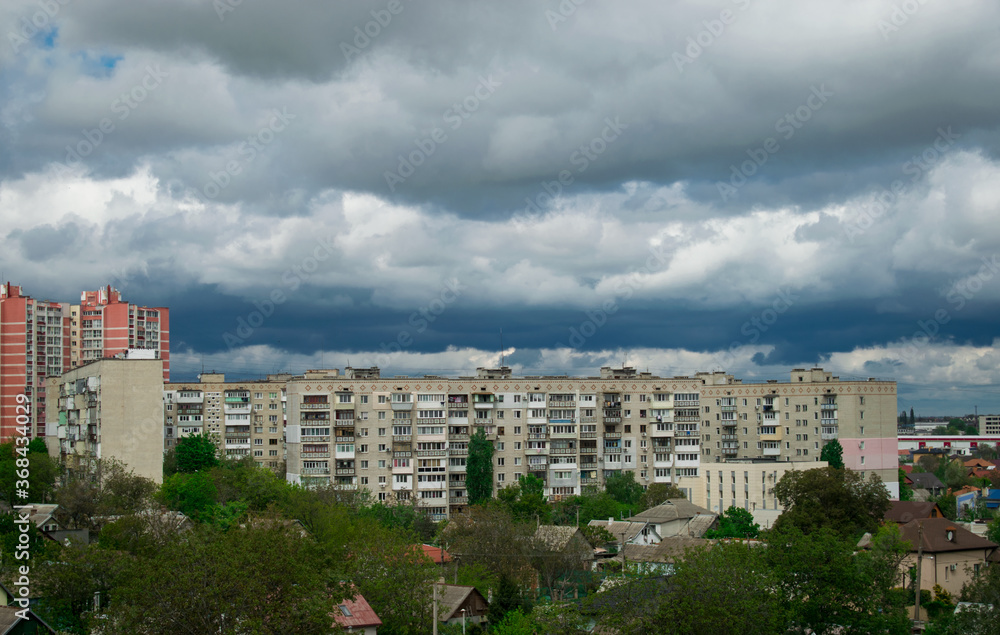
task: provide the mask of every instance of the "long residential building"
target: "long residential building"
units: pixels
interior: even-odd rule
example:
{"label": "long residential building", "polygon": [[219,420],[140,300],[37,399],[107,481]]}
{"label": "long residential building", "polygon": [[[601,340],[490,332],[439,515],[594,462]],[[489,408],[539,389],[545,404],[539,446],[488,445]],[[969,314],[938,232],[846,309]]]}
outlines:
{"label": "long residential building", "polygon": [[252,456],[259,466],[279,470],[285,459],[285,386],[292,375],[276,374],[260,380],[226,381],[224,373],[202,373],[198,382],[171,382],[164,386],[163,426],[164,450],[169,450],[179,439],[192,434],[206,433],[216,441],[222,455],[231,458]]}
{"label": "long residential building", "polygon": [[97,360],[118,357],[137,357],[161,360],[163,380],[169,379],[169,310],[162,307],[150,308],[124,302],[119,292],[109,286],[96,291],[82,291],[80,304],[37,300],[25,294],[20,286],[8,283],[0,285],[0,439],[9,439],[28,417],[28,436],[43,436],[45,432],[45,383],[47,378],[59,376],[72,369]]}
{"label": "long residential building", "polygon": [[314,370],[287,380],[287,480],[305,484],[328,484],[372,490],[378,500],[416,500],[439,519],[466,506],[465,472],[470,432],[481,427],[495,446],[494,487],[501,488],[530,473],[542,479],[549,499],[578,494],[589,485],[602,485],[607,477],[625,471],[633,471],[639,484],[672,483],[685,490],[690,500],[706,496],[705,468],[732,459],[760,459],[778,462],[818,462],[823,443],[839,438],[847,468],[880,475],[893,497],[898,495],[896,463],[896,383],[882,379],[842,380],[819,368],[791,370],[790,382],[745,383],[725,373],[699,373],[692,377],[660,377],[626,368],[603,368],[599,377],[537,376],[514,377],[508,368],[478,370],[475,376],[452,378],[436,376],[382,378],[379,369]]}

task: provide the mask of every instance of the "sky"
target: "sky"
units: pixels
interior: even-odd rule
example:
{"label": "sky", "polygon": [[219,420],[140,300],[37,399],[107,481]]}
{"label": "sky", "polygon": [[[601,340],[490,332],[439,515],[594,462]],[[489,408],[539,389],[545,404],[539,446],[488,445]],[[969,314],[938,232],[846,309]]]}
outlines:
{"label": "sky", "polygon": [[189,381],[205,368],[244,378],[316,368],[380,366],[385,374],[468,374],[504,363],[520,374],[595,375],[600,367],[625,365],[667,376],[722,369],[746,380],[787,379],[790,368],[821,366],[844,378],[889,378],[899,382],[899,407],[928,415],[1000,412],[1000,358],[997,322],[1000,296],[1000,3],[988,0],[728,0],[679,2],[578,0],[298,2],[247,0],[10,0],[0,6],[0,275],[39,299],[74,300],[82,290],[112,284],[131,302],[171,308],[171,378]]}

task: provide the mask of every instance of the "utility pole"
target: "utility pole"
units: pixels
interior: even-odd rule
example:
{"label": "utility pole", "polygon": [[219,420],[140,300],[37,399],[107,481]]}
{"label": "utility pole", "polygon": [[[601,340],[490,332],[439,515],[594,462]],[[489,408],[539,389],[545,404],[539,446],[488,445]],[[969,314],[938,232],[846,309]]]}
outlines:
{"label": "utility pole", "polygon": [[432,604],[433,622],[432,631],[433,635],[438,635],[438,614],[437,595],[438,591],[437,586],[438,586],[436,580],[433,584],[433,600]]}
{"label": "utility pole", "polygon": [[918,522],[918,554],[916,568],[916,576],[914,584],[915,597],[914,618],[914,622],[919,620],[920,599],[921,589],[921,580],[922,546],[922,522]]}

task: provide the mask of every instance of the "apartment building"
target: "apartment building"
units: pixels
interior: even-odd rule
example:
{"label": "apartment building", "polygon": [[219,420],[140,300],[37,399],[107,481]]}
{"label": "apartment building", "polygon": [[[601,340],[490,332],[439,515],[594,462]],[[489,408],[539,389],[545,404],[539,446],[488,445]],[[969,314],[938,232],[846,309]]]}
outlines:
{"label": "apartment building", "polygon": [[753,512],[773,510],[775,518],[782,508],[773,491],[774,486],[787,472],[828,466],[827,461],[779,461],[760,459],[727,459],[716,463],[706,463],[702,465],[699,479],[702,486],[693,488],[691,501],[696,505],[720,513],[733,506]]}
{"label": "apartment building", "polygon": [[22,287],[8,283],[0,285],[0,439],[8,439],[17,427],[18,415],[24,415],[24,405],[28,406],[30,436],[42,436],[45,430],[46,377],[59,377],[65,372],[93,361],[118,356],[145,356],[163,360],[163,380],[169,379],[169,312],[165,307],[149,308],[123,302],[118,291],[110,287],[95,291],[82,291],[80,304],[37,300],[23,293]]}
{"label": "apartment building", "polygon": [[95,474],[97,460],[110,457],[120,460],[137,474],[158,482],[162,482],[163,436],[163,362],[157,359],[104,359],[80,366],[57,377],[49,377],[46,381],[46,441],[50,455],[56,457],[69,474]]}
{"label": "apartment building", "polygon": [[224,373],[202,373],[197,382],[166,383],[164,387],[163,428],[163,450],[169,450],[181,438],[192,434],[207,433],[217,441],[222,455],[231,458],[252,455],[259,466],[279,469],[285,460],[284,432],[285,424],[286,383],[293,375],[279,374],[269,375],[263,380],[239,381],[226,381]]}
{"label": "apartment building", "polygon": [[97,291],[85,291],[81,293],[80,303],[70,307],[71,327],[70,352],[71,362],[69,367],[75,367],[100,359],[112,357],[132,351],[146,351],[163,362],[163,380],[169,382],[169,309],[162,307],[145,307],[123,301],[120,292],[109,285]]}
{"label": "apartment building", "polygon": [[703,463],[730,459],[769,458],[778,461],[818,461],[822,446],[831,439],[838,439],[842,446],[845,466],[866,475],[874,472],[884,481],[893,499],[898,497],[896,382],[876,379],[843,380],[820,368],[792,370],[788,384],[773,380],[762,383],[747,383],[723,373],[699,373],[705,385],[701,388]]}
{"label": "apartment building", "polygon": [[892,493],[896,484],[895,383],[874,380],[845,382],[819,369],[793,369],[789,383],[746,384],[724,373],[700,373],[693,377],[660,377],[626,368],[602,368],[600,377],[535,376],[513,377],[509,368],[477,370],[476,376],[453,378],[435,376],[382,378],[378,369],[313,370],[287,381],[287,479],[293,482],[369,489],[380,500],[415,498],[439,518],[466,506],[465,471],[470,433],[480,426],[495,445],[494,486],[499,489],[530,473],[542,479],[550,499],[577,494],[590,485],[602,485],[607,477],[625,470],[634,472],[640,484],[674,483],[693,500],[706,494],[703,468],[732,458],[818,462],[822,441],[840,437],[847,467],[880,474]]}
{"label": "apartment building", "polygon": [[44,435],[45,409],[45,377],[61,375],[69,366],[70,360],[69,340],[70,336],[69,304],[37,300],[22,293],[22,287],[8,283],[0,285],[0,440],[9,439],[19,427],[17,415],[28,416],[29,435],[36,436]]}

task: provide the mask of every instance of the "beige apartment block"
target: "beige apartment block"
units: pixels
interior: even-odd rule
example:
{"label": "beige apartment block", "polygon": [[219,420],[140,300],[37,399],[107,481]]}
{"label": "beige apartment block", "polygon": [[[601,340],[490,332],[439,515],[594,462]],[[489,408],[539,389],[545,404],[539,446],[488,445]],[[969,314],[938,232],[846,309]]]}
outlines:
{"label": "beige apartment block", "polygon": [[723,373],[698,373],[705,385],[701,390],[702,418],[703,463],[712,463],[728,459],[764,458],[779,461],[818,461],[823,444],[835,438],[842,444],[845,466],[866,476],[874,472],[883,480],[892,498],[898,498],[898,482],[896,414],[896,382],[876,379],[843,380],[820,368],[791,370],[789,383],[774,380],[761,383],[747,383]]}
{"label": "beige apartment block", "polygon": [[773,491],[774,486],[787,472],[819,468],[828,466],[827,461],[779,461],[760,459],[730,459],[715,463],[704,463],[699,478],[701,486],[693,488],[693,503],[715,512],[720,513],[733,506],[752,512],[768,510],[774,511],[776,516],[782,509]]}
{"label": "beige apartment block", "polygon": [[84,365],[46,381],[46,439],[50,454],[58,458],[69,473],[94,474],[98,458],[113,458],[122,462],[137,474],[158,482],[162,481],[163,437],[163,361],[158,359],[105,359]]}
{"label": "beige apartment block", "polygon": [[280,470],[285,460],[285,385],[292,376],[283,374],[268,375],[265,380],[227,381],[223,373],[201,373],[198,382],[171,382],[164,385],[163,427],[164,451],[174,447],[178,439],[194,434],[206,433],[215,440],[220,449],[220,456],[230,458],[253,457],[258,466]]}
{"label": "beige apartment block", "polygon": [[[895,383],[879,381],[842,381],[821,369],[792,371],[791,382],[748,384],[720,372],[665,378],[627,368],[602,368],[600,377],[513,376],[509,368],[478,369],[475,376],[451,378],[436,376],[383,378],[378,368],[308,371],[287,381],[287,480],[304,484],[329,484],[370,490],[377,500],[415,500],[440,519],[466,506],[465,473],[470,433],[481,427],[494,445],[494,487],[499,489],[530,473],[543,480],[550,500],[581,493],[587,486],[602,486],[607,477],[625,471],[633,472],[639,484],[673,483],[694,500],[707,494],[702,472],[729,458],[818,463],[822,441],[843,436],[868,447],[855,456],[844,449],[853,469],[879,470],[881,444],[891,432],[892,458],[895,462]],[[880,474],[892,493],[896,479],[895,469],[881,468]]]}

